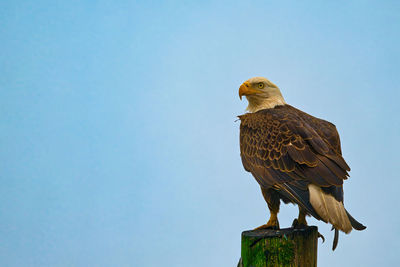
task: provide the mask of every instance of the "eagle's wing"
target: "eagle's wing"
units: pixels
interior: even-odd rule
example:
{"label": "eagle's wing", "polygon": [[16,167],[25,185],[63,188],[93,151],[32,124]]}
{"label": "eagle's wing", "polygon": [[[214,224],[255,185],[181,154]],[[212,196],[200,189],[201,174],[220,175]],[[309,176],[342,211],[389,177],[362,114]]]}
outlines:
{"label": "eagle's wing", "polygon": [[247,171],[251,172],[261,186],[267,188],[273,187],[279,190],[283,190],[284,194],[307,210],[318,219],[320,219],[310,204],[307,189],[308,184],[312,183],[325,189],[341,202],[343,198],[343,191],[341,186],[348,175],[349,167],[341,156],[339,136],[334,125],[322,120],[313,117],[290,106],[286,105],[278,108],[262,110],[258,112],[240,116],[241,121],[240,132],[240,144],[241,156],[244,167]]}

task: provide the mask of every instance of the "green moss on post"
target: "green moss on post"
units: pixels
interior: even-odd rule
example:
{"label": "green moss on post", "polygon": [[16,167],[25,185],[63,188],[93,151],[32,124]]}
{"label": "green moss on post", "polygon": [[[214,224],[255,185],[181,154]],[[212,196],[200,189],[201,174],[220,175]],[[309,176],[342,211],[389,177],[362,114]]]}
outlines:
{"label": "green moss on post", "polygon": [[242,241],[241,254],[243,267],[317,267],[317,250],[318,228],[315,226],[311,226],[306,228],[298,229],[289,228],[277,230],[264,230],[244,231],[242,234]]}

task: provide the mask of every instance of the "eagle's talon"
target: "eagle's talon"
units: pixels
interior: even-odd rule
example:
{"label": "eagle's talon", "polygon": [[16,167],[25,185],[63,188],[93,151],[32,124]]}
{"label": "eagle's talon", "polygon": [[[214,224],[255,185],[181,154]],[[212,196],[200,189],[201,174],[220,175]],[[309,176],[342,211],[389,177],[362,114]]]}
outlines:
{"label": "eagle's talon", "polygon": [[272,230],[278,230],[280,229],[279,225],[279,221],[278,221],[275,216],[275,218],[271,219],[267,222],[267,224],[262,225],[254,229],[255,230],[269,229]]}
{"label": "eagle's talon", "polygon": [[321,238],[322,239],[322,243],[326,242],[325,241],[325,239],[323,235],[318,232],[318,238]]}

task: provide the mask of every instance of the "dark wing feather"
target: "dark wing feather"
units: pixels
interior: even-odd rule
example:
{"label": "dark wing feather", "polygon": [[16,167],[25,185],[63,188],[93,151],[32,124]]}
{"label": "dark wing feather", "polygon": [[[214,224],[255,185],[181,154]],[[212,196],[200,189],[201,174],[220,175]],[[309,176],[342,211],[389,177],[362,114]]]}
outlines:
{"label": "dark wing feather", "polygon": [[240,132],[240,142],[241,156],[244,167],[247,171],[251,172],[261,186],[266,188],[273,187],[282,190],[283,194],[305,208],[314,216],[318,216],[309,204],[309,199],[301,192],[306,192],[308,183],[313,183],[327,189],[337,200],[343,200],[343,192],[342,188],[343,180],[347,179],[349,168],[341,155],[339,136],[334,125],[330,123],[311,116],[288,105],[284,105],[240,116],[241,121]]}

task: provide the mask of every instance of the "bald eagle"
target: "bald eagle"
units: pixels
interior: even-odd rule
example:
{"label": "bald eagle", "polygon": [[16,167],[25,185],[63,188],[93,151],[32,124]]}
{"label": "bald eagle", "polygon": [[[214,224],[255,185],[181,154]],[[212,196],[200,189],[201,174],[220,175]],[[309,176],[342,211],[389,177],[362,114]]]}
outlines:
{"label": "bald eagle", "polygon": [[279,229],[278,214],[281,200],[285,203],[293,203],[299,206],[299,217],[293,221],[293,227],[303,227],[307,225],[306,215],[331,224],[335,232],[332,250],[336,248],[338,241],[338,230],[349,233],[354,229],[363,231],[366,227],[353,218],[345,208],[343,202],[343,181],[348,178],[350,169],[342,156],[339,135],[334,124],[312,116],[287,104],[284,99],[278,87],[267,79],[262,77],[256,77],[248,80],[239,87],[239,97],[246,96],[249,103],[247,109],[250,112],[240,116],[240,150],[242,162],[245,170],[251,173],[259,184],[264,198],[268,205],[270,217],[267,223],[255,229]]}

